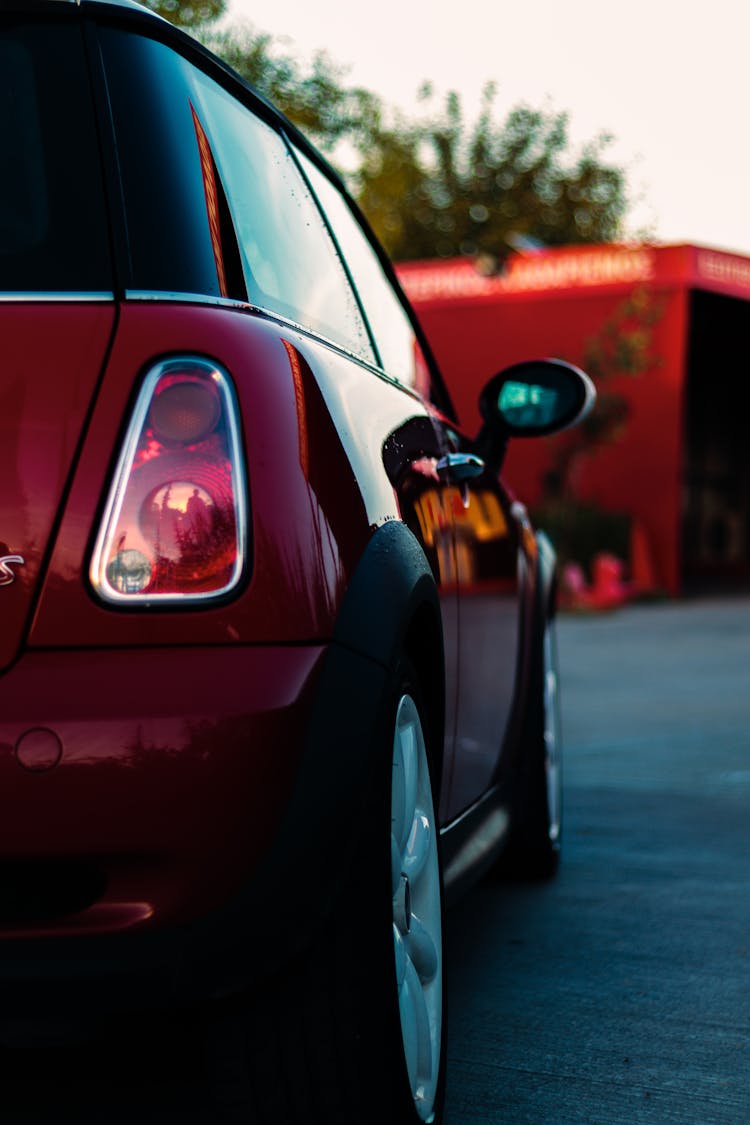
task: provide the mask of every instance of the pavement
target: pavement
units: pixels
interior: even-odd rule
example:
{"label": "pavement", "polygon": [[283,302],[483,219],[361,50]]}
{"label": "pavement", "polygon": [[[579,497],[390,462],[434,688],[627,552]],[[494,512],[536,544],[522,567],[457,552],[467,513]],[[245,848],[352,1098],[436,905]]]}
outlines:
{"label": "pavement", "polygon": [[449,1012],[447,1125],[505,1125],[512,1122],[608,1125],[750,1123],[750,598],[639,605],[609,615],[560,618],[559,627],[565,744],[564,855],[558,879],[537,885],[483,883],[453,911],[448,921]]}

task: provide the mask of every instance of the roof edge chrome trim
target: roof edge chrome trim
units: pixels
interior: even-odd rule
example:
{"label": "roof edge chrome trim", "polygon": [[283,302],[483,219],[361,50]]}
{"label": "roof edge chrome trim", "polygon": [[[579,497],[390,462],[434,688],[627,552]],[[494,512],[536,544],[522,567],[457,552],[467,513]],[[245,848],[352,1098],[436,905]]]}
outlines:
{"label": "roof edge chrome trim", "polygon": [[126,290],[124,294],[126,301],[160,303],[180,303],[199,304],[229,308],[257,315],[291,329],[315,340],[362,365],[407,392],[419,397],[412,387],[392,377],[387,371],[316,330],[305,326],[271,309],[238,300],[207,295],[161,291]]}
{"label": "roof edge chrome trim", "polygon": [[[61,291],[42,292],[0,292],[0,304],[5,303],[101,303],[115,302],[115,295],[113,291],[89,292]],[[78,0],[65,0],[65,2],[78,2]]]}
{"label": "roof edge chrome trim", "polygon": [[170,291],[126,290],[124,296],[127,301],[201,304],[262,312],[265,311],[246,302],[236,299],[218,296]]}

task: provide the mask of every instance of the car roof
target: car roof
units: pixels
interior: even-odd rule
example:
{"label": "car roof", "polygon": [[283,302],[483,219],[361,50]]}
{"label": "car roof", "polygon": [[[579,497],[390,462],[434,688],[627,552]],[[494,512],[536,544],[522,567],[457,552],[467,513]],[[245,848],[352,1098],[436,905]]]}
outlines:
{"label": "car roof", "polygon": [[[94,0],[97,7],[111,7],[129,9],[149,16],[160,21],[167,22],[164,18],[147,6],[134,0]],[[59,2],[73,4],[79,7],[87,8],[91,6],[91,0],[54,0],[54,2]]]}
{"label": "car roof", "polygon": [[232,84],[244,88],[252,97],[257,109],[261,107],[263,115],[295,140],[299,147],[325,169],[340,186],[344,187],[341,177],[309,139],[262,93],[254,87],[229,65],[202,44],[191,34],[176,26],[149,7],[134,0],[9,0],[10,6],[22,9],[37,7],[48,10],[54,4],[74,5],[84,13],[120,12],[125,19],[134,19],[136,24],[142,20],[161,28],[160,36],[181,44],[195,56],[202,56],[214,72],[222,71]]}
{"label": "car roof", "polygon": [[[137,24],[144,21],[160,28],[159,37],[182,45],[194,56],[202,57],[215,76],[222,72],[234,89],[243,88],[250,96],[256,110],[307,154],[344,192],[364,229],[369,232],[374,250],[386,274],[396,291],[403,293],[403,289],[392,264],[374,235],[368,221],[347,190],[342,178],[305,134],[293,123],[264,95],[219,57],[209,50],[191,35],[176,26],[145,5],[132,0],[0,0],[0,4],[4,3],[26,9],[37,6],[49,9],[55,2],[78,7],[82,14],[108,11],[122,13],[120,18]],[[440,409],[450,418],[455,418],[455,411],[428,340],[407,300],[411,322],[439,389]]]}
{"label": "car roof", "polygon": [[85,8],[90,7],[93,1],[98,7],[104,6],[130,9],[149,16],[154,19],[167,23],[165,19],[149,7],[134,0],[71,0],[80,6]]}
{"label": "car roof", "polygon": [[11,8],[18,7],[21,11],[36,8],[48,10],[56,4],[64,4],[68,7],[75,6],[83,13],[120,13],[125,20],[160,27],[159,37],[180,44],[194,56],[201,57],[215,75],[221,72],[234,88],[243,88],[251,97],[256,109],[270,122],[282,130],[342,188],[346,190],[342,178],[310,140],[280,111],[278,107],[223,60],[207,48],[196,38],[181,28],[174,25],[149,7],[134,0],[0,0],[0,6],[7,2]]}
{"label": "car roof", "polygon": [[[144,11],[151,11],[149,8],[139,3],[136,3],[135,0],[103,0],[106,4],[122,7],[132,8]],[[83,3],[86,3],[86,0],[60,0],[60,2],[73,3],[79,6]]]}
{"label": "car roof", "polygon": [[[136,9],[154,14],[148,7],[133,0],[101,0],[99,1],[111,5]],[[88,0],[60,0],[60,2],[74,3],[80,6],[83,2],[85,4]]]}
{"label": "car roof", "polygon": [[[122,8],[148,15],[154,19],[166,22],[160,15],[147,6],[134,0],[93,0],[97,7],[109,7]],[[46,3],[57,2],[70,4],[74,4],[75,6],[87,8],[91,6],[91,0],[46,0]]]}

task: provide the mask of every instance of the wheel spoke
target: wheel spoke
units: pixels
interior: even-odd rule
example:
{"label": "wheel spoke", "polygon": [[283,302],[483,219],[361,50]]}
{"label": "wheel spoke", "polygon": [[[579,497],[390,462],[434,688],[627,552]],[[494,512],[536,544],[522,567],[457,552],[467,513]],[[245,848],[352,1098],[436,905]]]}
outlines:
{"label": "wheel spoke", "polygon": [[420,1051],[420,1030],[418,1022],[414,982],[416,978],[416,991],[421,995],[422,990],[413,967],[405,956],[406,973],[398,994],[398,999],[404,1050],[409,1078],[412,1090],[416,1089],[419,1077]]}
{"label": "wheel spoke", "polygon": [[418,766],[417,742],[415,722],[403,719],[397,726],[395,734],[393,764],[393,793],[392,830],[398,842],[399,848],[403,853],[414,819],[417,796]]}
{"label": "wheel spoke", "polygon": [[409,958],[413,964],[423,985],[430,983],[435,978],[439,965],[439,956],[435,941],[432,935],[424,926],[416,915],[412,914],[409,932],[403,937],[403,943]]}
{"label": "wheel spoke", "polygon": [[417,1074],[418,1086],[424,1087],[424,1083],[429,1081],[431,1077],[433,1064],[429,1014],[427,1008],[425,994],[415,967],[408,957],[407,962],[405,983],[409,996],[413,1013],[413,1023],[416,1042]]}
{"label": "wheel spoke", "polygon": [[396,895],[400,881],[402,864],[401,859],[401,855],[395,835],[392,830],[391,835],[391,883],[392,897]]}
{"label": "wheel spoke", "polygon": [[417,881],[423,870],[430,853],[432,834],[430,822],[427,816],[421,809],[417,808],[415,814],[407,840],[402,862],[402,869],[412,883]]}
{"label": "wheel spoke", "polygon": [[442,1011],[442,934],[440,875],[429,766],[419,712],[412,697],[404,694],[399,703],[394,733],[391,808],[391,870],[394,948],[398,1001],[405,1060],[417,1115],[422,1122],[431,1121],[436,1096],[441,1045]]}
{"label": "wheel spoke", "polygon": [[394,923],[393,927],[394,947],[394,951],[396,966],[396,972],[397,988],[400,994],[406,974],[407,954],[403,940],[397,926]]}

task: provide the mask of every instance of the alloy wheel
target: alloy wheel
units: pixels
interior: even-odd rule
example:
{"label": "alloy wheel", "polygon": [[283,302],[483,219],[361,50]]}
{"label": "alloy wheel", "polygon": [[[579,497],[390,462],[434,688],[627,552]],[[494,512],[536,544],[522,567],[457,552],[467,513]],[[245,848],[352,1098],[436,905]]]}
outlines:
{"label": "alloy wheel", "polygon": [[546,777],[549,838],[553,846],[559,842],[561,831],[562,801],[561,788],[561,764],[560,759],[561,739],[559,709],[559,690],[555,640],[552,623],[548,622],[545,628],[543,642],[543,677],[545,771]]}
{"label": "alloy wheel", "polygon": [[426,1122],[433,1120],[441,1057],[442,1011],[442,936],[441,887],[438,852],[438,834],[424,734],[418,709],[411,695],[403,693],[398,704],[394,734],[391,800],[391,847],[393,934],[400,1022],[409,1081],[419,1120]]}

